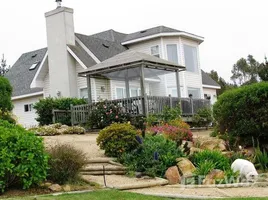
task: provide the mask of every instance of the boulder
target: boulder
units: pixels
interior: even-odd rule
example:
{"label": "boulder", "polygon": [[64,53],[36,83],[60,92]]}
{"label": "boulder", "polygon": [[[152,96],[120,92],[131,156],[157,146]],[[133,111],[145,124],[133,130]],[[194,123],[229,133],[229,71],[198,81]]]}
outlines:
{"label": "boulder", "polygon": [[195,146],[201,149],[216,150],[222,151],[226,151],[226,147],[225,142],[224,140],[218,138],[206,137],[200,137],[196,139],[195,144],[198,146]]}
{"label": "boulder", "polygon": [[57,184],[55,184],[51,185],[48,189],[49,189],[53,192],[58,192],[62,191],[62,187],[61,186]]}
{"label": "boulder", "polygon": [[166,172],[165,171],[165,176],[167,180],[168,180],[170,185],[179,183],[181,179],[177,166],[173,166],[173,167],[168,168]]}
{"label": "boulder", "polygon": [[72,191],[71,190],[71,186],[69,185],[65,185],[62,187],[63,191],[68,192]]}
{"label": "boulder", "polygon": [[177,165],[183,176],[191,176],[196,169],[195,167],[189,159],[185,158],[177,158],[176,161],[178,162]]}
{"label": "boulder", "polygon": [[217,183],[214,181],[217,179],[224,179],[225,175],[223,171],[221,170],[215,169],[213,170],[207,175],[203,181],[204,186],[205,185],[213,184]]}

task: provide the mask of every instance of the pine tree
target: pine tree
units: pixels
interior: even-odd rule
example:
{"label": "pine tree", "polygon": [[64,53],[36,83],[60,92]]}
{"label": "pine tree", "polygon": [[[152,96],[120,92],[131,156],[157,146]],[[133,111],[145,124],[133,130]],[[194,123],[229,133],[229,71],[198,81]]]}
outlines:
{"label": "pine tree", "polygon": [[4,54],[3,54],[1,59],[0,62],[0,76],[4,76],[9,70],[10,67],[6,64],[6,60],[4,56]]}

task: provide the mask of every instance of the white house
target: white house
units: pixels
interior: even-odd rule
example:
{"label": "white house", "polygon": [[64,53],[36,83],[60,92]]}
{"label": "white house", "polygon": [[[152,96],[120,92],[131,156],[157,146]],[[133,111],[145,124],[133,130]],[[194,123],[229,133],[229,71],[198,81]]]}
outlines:
{"label": "white house", "polygon": [[[45,14],[47,31],[47,48],[45,48],[22,54],[7,75],[13,87],[13,95],[12,99],[14,106],[13,112],[18,118],[19,123],[25,126],[30,126],[38,124],[35,120],[36,116],[33,106],[39,99],[47,97],[73,97],[88,98],[87,79],[79,76],[78,73],[85,71],[93,66],[130,49],[131,50],[144,53],[164,59],[181,66],[185,66],[186,70],[179,73],[179,77],[180,93],[181,97],[188,97],[190,93],[195,98],[200,98],[211,97],[212,104],[216,99],[216,89],[220,89],[219,85],[203,72],[200,67],[199,50],[199,45],[204,41],[203,37],[163,26],[156,27],[129,34],[120,33],[113,30],[109,30],[89,36],[81,34],[75,33],[74,29],[73,14],[73,9],[64,7],[60,7]],[[93,102],[102,99],[114,99],[126,97],[126,90],[125,85],[122,81],[97,78],[91,78],[91,94]],[[178,96],[175,73],[161,75],[146,79],[145,85],[146,89],[146,93],[155,95],[164,96],[170,95],[174,96]],[[129,92],[130,96],[136,96],[140,94],[140,86],[133,80],[129,85]]]}

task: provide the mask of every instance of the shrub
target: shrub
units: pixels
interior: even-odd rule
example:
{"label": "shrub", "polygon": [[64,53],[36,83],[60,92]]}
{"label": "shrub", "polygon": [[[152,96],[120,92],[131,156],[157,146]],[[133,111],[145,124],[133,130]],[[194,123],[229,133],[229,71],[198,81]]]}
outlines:
{"label": "shrub", "polygon": [[203,162],[201,162],[197,164],[197,167],[194,173],[195,175],[200,176],[198,175],[202,176],[205,176],[210,173],[214,168],[215,170],[216,165],[217,164],[210,160],[206,160]]}
{"label": "shrub", "polygon": [[58,123],[55,124],[42,126],[40,127],[34,127],[29,129],[29,130],[34,132],[36,135],[41,136],[51,136],[67,134],[83,134],[86,132],[84,128],[79,126],[70,126],[72,127]]}
{"label": "shrub", "polygon": [[268,106],[268,82],[262,82],[242,87],[228,91],[221,95],[218,100],[214,105],[213,110],[215,119],[218,123],[220,127],[221,134],[227,130],[230,135],[240,138],[240,145],[252,145],[252,136],[256,141],[257,137],[262,143],[268,140],[268,121],[267,123],[268,116],[267,108]]}
{"label": "shrub", "polygon": [[215,164],[215,169],[219,169],[224,171],[230,169],[230,159],[229,159],[225,156],[219,151],[203,150],[205,151],[195,153],[191,156],[190,160],[192,161],[195,166],[199,166],[204,162],[211,162]]}
{"label": "shrub", "polygon": [[115,104],[110,104],[106,101],[102,101],[97,103],[94,108],[91,112],[89,118],[89,124],[91,128],[103,128],[108,126],[115,122],[118,123],[123,123],[129,121],[129,116],[128,114],[123,112],[121,107]]}
{"label": "shrub", "polygon": [[4,112],[10,111],[14,108],[13,107],[11,99],[12,91],[12,87],[9,82],[7,78],[0,76],[0,110],[2,110]]}
{"label": "shrub", "polygon": [[[53,112],[52,114],[53,109],[60,110],[70,110],[71,105],[78,105],[87,104],[86,100],[82,99],[74,98],[44,98],[46,99],[42,99],[34,105],[34,109],[36,109],[36,113],[38,114],[37,120],[41,126],[46,125],[52,124]],[[61,120],[57,122],[60,123],[68,125],[71,125],[71,117],[70,115],[63,118]]]}
{"label": "shrub", "polygon": [[31,132],[27,131],[23,128],[19,126],[0,120],[0,190],[4,191],[5,189],[15,185],[26,189],[35,184],[37,184],[46,179],[48,164],[48,157],[46,153],[45,153],[43,141],[42,139],[37,137]]}
{"label": "shrub", "polygon": [[114,123],[100,131],[97,139],[97,143],[100,147],[101,149],[105,150],[105,154],[108,156],[116,157],[120,157],[124,152],[128,152],[134,149],[138,146],[138,143],[135,138],[137,134],[137,132],[133,126],[127,123]]}
{"label": "shrub", "polygon": [[123,164],[128,167],[128,170],[142,172],[148,175],[153,177],[158,176],[163,177],[167,169],[172,166],[176,165],[176,159],[183,156],[182,150],[176,147],[176,143],[168,139],[167,139],[160,135],[156,136],[151,136],[147,135],[141,145],[139,147],[131,152],[127,152],[123,154],[123,156],[118,160]]}
{"label": "shrub", "polygon": [[147,124],[150,126],[155,125],[159,123],[164,123],[164,124],[169,122],[170,121],[178,119],[182,118],[181,117],[181,110],[180,105],[179,105],[174,108],[170,108],[166,106],[161,113],[155,114],[151,114],[147,119]]}
{"label": "shrub", "polygon": [[193,140],[192,136],[193,136],[190,130],[188,129],[180,128],[175,126],[171,126],[167,124],[163,125],[157,126],[147,128],[146,132],[150,134],[162,134],[169,139],[170,139],[176,142],[181,143],[182,140],[192,141]]}
{"label": "shrub", "polygon": [[48,179],[54,182],[61,184],[63,184],[69,181],[74,181],[78,178],[79,172],[86,163],[86,155],[80,150],[79,150],[68,144],[62,144],[51,147],[48,151],[50,157],[49,162],[49,164],[50,168],[48,172]]}
{"label": "shrub", "polygon": [[210,125],[213,121],[212,111],[211,108],[202,108],[197,111],[197,112],[193,117],[193,125],[199,127],[206,127]]}
{"label": "shrub", "polygon": [[5,111],[5,112],[0,109],[0,120],[4,120],[9,122],[10,123],[15,124],[16,122],[12,115],[9,111]]}
{"label": "shrub", "polygon": [[266,170],[267,172],[268,166],[268,155],[266,151],[265,152],[265,148],[262,152],[259,146],[256,148],[255,149],[255,153],[254,162],[256,166],[257,167],[261,169],[261,170],[265,172]]}
{"label": "shrub", "polygon": [[177,118],[179,119],[175,119],[168,122],[169,125],[177,127],[183,129],[190,130],[190,126],[185,122],[181,120],[183,119]]}

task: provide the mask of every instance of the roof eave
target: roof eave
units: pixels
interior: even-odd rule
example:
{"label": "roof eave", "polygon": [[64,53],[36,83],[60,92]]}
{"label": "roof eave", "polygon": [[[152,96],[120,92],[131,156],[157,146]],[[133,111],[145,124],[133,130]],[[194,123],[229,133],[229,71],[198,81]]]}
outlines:
{"label": "roof eave", "polygon": [[189,33],[183,32],[170,32],[168,33],[161,33],[155,34],[148,36],[143,37],[131,40],[122,42],[121,44],[123,45],[127,45],[136,43],[141,42],[147,40],[154,39],[159,37],[176,36],[180,36],[188,38],[195,40],[200,44],[204,41],[204,37],[195,35]]}

